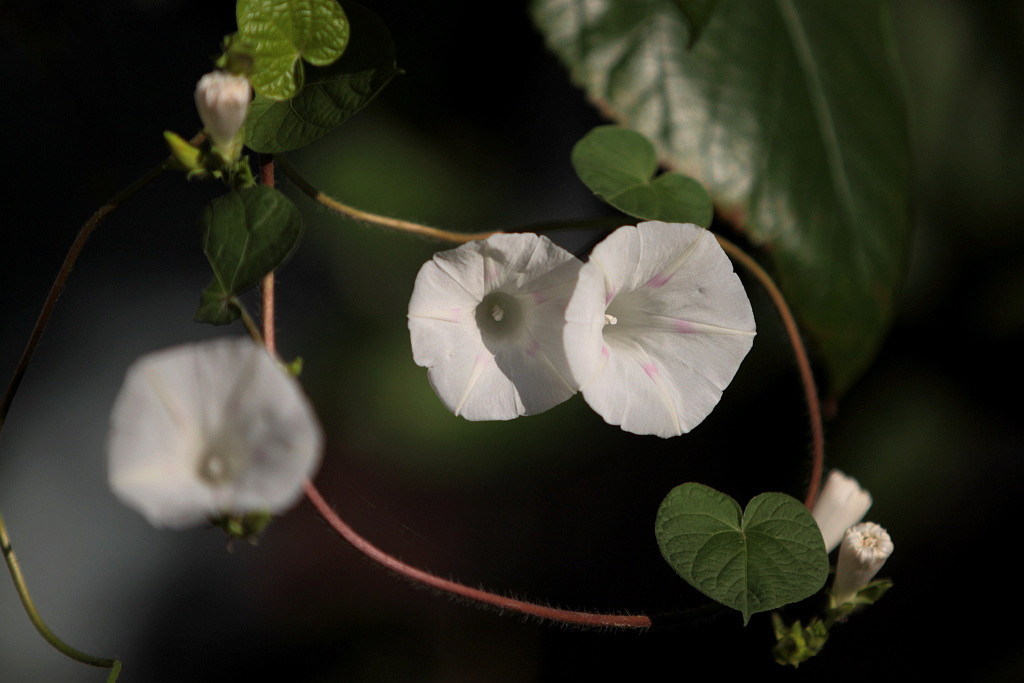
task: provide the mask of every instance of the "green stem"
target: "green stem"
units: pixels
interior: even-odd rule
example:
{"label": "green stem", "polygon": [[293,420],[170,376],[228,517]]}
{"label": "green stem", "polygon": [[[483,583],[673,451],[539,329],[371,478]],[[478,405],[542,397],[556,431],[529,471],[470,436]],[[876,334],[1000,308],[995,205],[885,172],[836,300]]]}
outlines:
{"label": "green stem", "polygon": [[231,299],[231,303],[236,306],[243,324],[254,341],[261,346],[265,346],[264,340],[260,332],[259,327],[242,303],[237,297],[233,296]]}
{"label": "green stem", "polygon": [[[0,431],[3,426],[21,382],[73,267],[90,236],[106,217],[125,201],[154,180],[174,163],[173,158],[169,157],[118,193],[94,213],[83,225],[71,246],[46,298],[22,355],[0,403]],[[112,669],[107,682],[116,681],[121,669],[120,660],[97,658],[74,649],[64,643],[52,633],[42,620],[32,601],[15,555],[11,547],[4,520],[0,514],[0,545],[12,579],[26,612],[36,629],[48,643],[67,656],[84,664]],[[194,145],[201,143],[206,136],[201,132],[189,142]]]}
{"label": "green stem", "polygon": [[111,669],[111,676],[108,681],[116,681],[121,669],[120,660],[94,657],[71,647],[59,639],[46,625],[41,618],[30,596],[19,564],[13,549],[4,523],[2,514],[0,514],[0,546],[17,592],[26,612],[35,628],[48,643],[63,654],[81,663],[92,666]]}

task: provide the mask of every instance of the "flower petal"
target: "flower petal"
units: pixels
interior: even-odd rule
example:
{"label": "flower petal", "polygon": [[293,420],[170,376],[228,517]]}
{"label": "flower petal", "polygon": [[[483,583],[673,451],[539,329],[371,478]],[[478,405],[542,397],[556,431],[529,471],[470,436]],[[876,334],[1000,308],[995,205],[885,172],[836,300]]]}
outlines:
{"label": "flower petal", "polygon": [[579,275],[579,283],[566,311],[565,343],[573,376],[588,402],[605,420],[630,432],[667,437],[687,432],[701,422],[714,408],[752,344],[755,326],[748,298],[726,255],[709,232],[695,225],[647,222],[618,229],[596,247]]}
{"label": "flower petal", "polygon": [[427,368],[429,381],[444,405],[455,414],[471,420],[502,420],[542,412],[569,398],[575,391],[562,343],[565,309],[581,262],[546,238],[530,233],[496,235],[436,254],[419,271],[408,311],[414,361]]}
{"label": "flower petal", "polygon": [[[131,366],[113,407],[108,445],[108,477],[112,490],[126,504],[140,512],[155,526],[181,528],[199,524],[211,516],[261,511],[280,512],[299,498],[303,481],[314,473],[320,458],[322,438],[314,413],[297,382],[278,367],[264,350],[243,337],[181,346],[144,356]],[[222,479],[212,480],[202,470],[206,460],[231,462]]]}

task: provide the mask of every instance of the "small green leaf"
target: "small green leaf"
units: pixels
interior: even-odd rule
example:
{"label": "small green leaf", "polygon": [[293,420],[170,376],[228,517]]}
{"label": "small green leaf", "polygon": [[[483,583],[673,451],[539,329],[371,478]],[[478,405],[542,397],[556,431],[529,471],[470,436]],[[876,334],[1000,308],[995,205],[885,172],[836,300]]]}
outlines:
{"label": "small green leaf", "polygon": [[753,498],[743,513],[734,499],[709,487],[694,483],[686,483],[673,489],[661,504],[656,521],[656,535],[663,557],[689,584],[709,597],[742,613],[745,625],[753,613],[770,610],[811,596],[823,586],[828,574],[828,561],[821,534],[810,512],[796,499],[781,493],[764,493]]}
{"label": "small green leaf", "polygon": [[265,186],[256,186],[226,194],[210,202],[199,219],[203,234],[203,249],[214,272],[214,279],[202,294],[195,320],[217,324],[229,323],[239,316],[232,298],[252,287],[281,264],[295,247],[301,234],[302,222],[298,209],[280,192]]}
{"label": "small green leaf", "polygon": [[372,100],[399,71],[396,65],[395,47],[387,29],[374,13],[358,4],[346,3],[346,10],[356,31],[343,56],[327,68],[308,68],[304,88],[289,102],[279,102],[258,94],[249,107],[245,130],[246,146],[260,153],[281,153],[293,150],[313,142],[332,130]]}
{"label": "small green leaf", "polygon": [[695,180],[677,173],[666,173],[651,180],[658,168],[658,161],[654,145],[643,134],[611,124],[593,129],[576,144],[572,152],[572,163],[581,180],[604,201],[627,214],[640,218],[709,226],[713,216],[712,202],[706,190]]}
{"label": "small green leaf", "polygon": [[315,66],[325,66],[337,60],[345,50],[349,37],[349,22],[344,12],[335,0],[237,0],[236,17],[240,36],[254,57],[249,76],[250,81],[257,93],[276,100],[287,100],[294,96],[303,83],[303,60]]}

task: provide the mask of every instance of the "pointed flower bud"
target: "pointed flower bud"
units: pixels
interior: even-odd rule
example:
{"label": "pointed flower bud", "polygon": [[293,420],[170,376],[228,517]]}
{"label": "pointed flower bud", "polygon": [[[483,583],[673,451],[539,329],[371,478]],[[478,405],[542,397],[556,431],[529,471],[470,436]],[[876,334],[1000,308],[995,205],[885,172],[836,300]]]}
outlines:
{"label": "pointed flower bud", "polygon": [[861,521],[871,506],[872,499],[869,493],[860,487],[857,481],[834,468],[830,473],[822,490],[813,507],[812,514],[820,529],[825,544],[826,552],[831,553],[840,543],[846,530]]}
{"label": "pointed flower bud", "polygon": [[849,528],[845,533],[840,548],[836,574],[832,592],[837,605],[852,601],[858,591],[872,580],[893,551],[894,545],[885,529],[875,523],[865,522]]}
{"label": "pointed flower bud", "polygon": [[142,357],[130,367],[113,407],[108,444],[108,479],[116,496],[157,527],[186,528],[220,517],[244,517],[253,513],[278,513],[298,501],[304,481],[314,473],[321,458],[322,435],[316,417],[298,382],[277,365],[265,350],[246,338],[216,340],[171,348]]}
{"label": "pointed flower bud", "polygon": [[234,161],[240,155],[242,142],[239,133],[245,120],[248,106],[252,96],[252,90],[247,77],[217,70],[204,75],[197,84],[195,92],[195,99],[198,112],[213,145],[225,161]]}

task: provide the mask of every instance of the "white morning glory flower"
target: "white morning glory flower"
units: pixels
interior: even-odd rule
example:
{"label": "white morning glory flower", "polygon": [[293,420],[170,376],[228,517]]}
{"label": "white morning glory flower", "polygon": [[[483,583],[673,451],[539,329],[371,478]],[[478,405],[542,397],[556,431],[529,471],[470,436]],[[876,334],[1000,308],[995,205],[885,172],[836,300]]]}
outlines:
{"label": "white morning glory flower", "polygon": [[857,592],[872,580],[894,550],[894,545],[885,529],[878,525],[870,522],[863,522],[846,530],[840,548],[835,579],[832,590],[836,605],[850,601],[856,596]]}
{"label": "white morning glory flower", "polygon": [[157,527],[184,528],[202,523],[210,518],[254,512],[280,512],[294,504],[301,496],[303,482],[315,472],[321,458],[322,436],[318,421],[298,382],[284,371],[263,349],[246,338],[231,338],[174,347],[141,357],[129,369],[113,407],[108,445],[108,478],[114,494]]}
{"label": "white morning glory flower", "polygon": [[608,422],[633,433],[670,437],[690,431],[712,411],[753,343],[755,324],[748,298],[726,255],[710,232],[693,224],[674,224],[652,221],[620,228],[595,247],[579,275],[579,281],[566,312],[565,346],[572,374],[588,404]]}
{"label": "white morning glory flower", "polygon": [[470,420],[507,420],[522,415],[538,414],[564,401],[575,393],[562,341],[565,309],[582,263],[544,236],[528,233],[499,234],[438,253],[419,270],[409,306],[408,320],[415,363],[428,368],[428,379],[443,404],[455,414]]}
{"label": "white morning glory flower", "polygon": [[241,148],[241,141],[237,139],[245,120],[248,106],[252,97],[252,91],[249,81],[245,76],[235,75],[229,72],[217,70],[206,74],[198,81],[195,91],[195,100],[198,112],[205,128],[213,144],[225,160],[232,161],[238,158]]}
{"label": "white morning glory flower", "polygon": [[872,505],[872,498],[868,492],[860,487],[857,480],[834,468],[830,473],[812,509],[812,514],[820,529],[825,544],[826,552],[831,553],[840,543],[846,530],[861,521]]}

